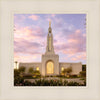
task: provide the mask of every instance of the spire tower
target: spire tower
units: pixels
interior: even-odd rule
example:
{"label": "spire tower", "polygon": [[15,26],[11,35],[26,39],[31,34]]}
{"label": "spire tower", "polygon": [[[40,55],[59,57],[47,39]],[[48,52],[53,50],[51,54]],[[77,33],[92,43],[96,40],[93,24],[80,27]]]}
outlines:
{"label": "spire tower", "polygon": [[47,38],[47,42],[46,53],[48,53],[49,54],[54,53],[53,41],[53,37],[51,25],[51,21],[49,21],[49,25]]}

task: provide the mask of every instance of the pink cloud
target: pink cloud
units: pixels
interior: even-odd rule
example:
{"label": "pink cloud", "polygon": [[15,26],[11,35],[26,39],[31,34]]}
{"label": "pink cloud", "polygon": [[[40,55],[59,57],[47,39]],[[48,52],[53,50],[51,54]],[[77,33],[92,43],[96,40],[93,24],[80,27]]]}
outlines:
{"label": "pink cloud", "polygon": [[68,34],[67,37],[65,34],[65,37],[62,37],[61,34],[57,34],[59,35],[55,37],[57,41],[56,42],[54,45],[55,45],[55,49],[57,52],[61,52],[65,54],[74,54],[80,52],[86,51],[86,46],[85,48],[86,44],[86,36],[85,38],[81,32],[81,30],[75,30],[72,34]]}
{"label": "pink cloud", "polygon": [[78,29],[74,32],[78,34],[79,33],[81,33],[81,30]]}
{"label": "pink cloud", "polygon": [[57,15],[53,14],[50,16],[54,17]]}
{"label": "pink cloud", "polygon": [[[15,51],[16,52],[18,56],[15,57],[18,59],[23,59],[20,54],[24,54],[23,56],[27,58],[25,60],[27,61],[32,58],[34,56],[40,55],[44,53],[46,49],[45,50],[47,43],[47,33],[46,33],[48,30],[46,24],[45,19],[49,21],[52,20],[52,28],[54,44],[55,53],[59,54],[60,56],[60,58],[64,59],[64,57],[68,60],[70,57],[70,61],[72,58],[72,61],[77,61],[79,59],[86,59],[84,55],[79,55],[78,53],[86,52],[86,46],[85,48],[86,42],[86,35],[85,33],[83,34],[81,29],[74,29],[77,28],[76,24],[72,23],[67,23],[69,22],[68,19],[64,19],[64,17],[61,17],[57,15],[53,14],[48,14],[44,16],[40,15],[31,15],[31,17],[29,13],[29,15],[21,15],[15,16],[14,21],[15,19],[15,26],[17,27],[15,32],[14,33],[14,40],[16,45],[14,45]],[[35,22],[35,23],[31,24],[29,20],[30,19],[34,20]],[[36,22],[39,26],[36,26],[35,24]],[[43,25],[43,22],[45,22],[45,25]],[[29,56],[27,57],[26,55],[30,55],[30,58]],[[19,27],[17,26],[18,24],[19,26]],[[31,26],[26,26],[29,25]],[[36,52],[39,51],[41,52]],[[38,58],[33,58],[36,59]],[[67,56],[68,58],[66,58]]]}
{"label": "pink cloud", "polygon": [[68,39],[68,43],[77,43],[79,42],[75,39]]}
{"label": "pink cloud", "polygon": [[69,48],[71,49],[67,49],[63,50],[63,53],[66,54],[73,54],[77,53],[77,49]]}
{"label": "pink cloud", "polygon": [[47,21],[50,22],[52,20],[49,18],[47,18]]}
{"label": "pink cloud", "polygon": [[32,15],[28,17],[33,20],[38,20],[39,18],[40,17],[36,15]]}
{"label": "pink cloud", "polygon": [[82,52],[81,54],[77,54],[71,58],[71,60],[76,61],[86,60],[86,52]]}
{"label": "pink cloud", "polygon": [[39,28],[41,27],[35,26],[34,28],[30,27],[26,26],[28,27],[23,27],[19,29],[16,29],[15,33],[14,31],[14,38],[15,40],[19,38],[22,39],[29,40],[27,41],[32,41],[38,39],[36,40],[41,39],[42,39],[42,38],[45,34],[43,30],[44,29]]}
{"label": "pink cloud", "polygon": [[23,62],[33,62],[39,60],[40,57],[41,59],[40,55],[41,56],[40,54],[34,54],[34,56],[30,55],[27,55],[23,54],[25,55],[22,54],[14,53],[14,61]]}

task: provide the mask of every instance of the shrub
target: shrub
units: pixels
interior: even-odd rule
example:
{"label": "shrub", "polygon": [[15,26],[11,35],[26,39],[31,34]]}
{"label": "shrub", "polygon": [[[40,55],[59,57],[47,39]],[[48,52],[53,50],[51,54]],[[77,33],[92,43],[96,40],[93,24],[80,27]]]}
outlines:
{"label": "shrub", "polygon": [[81,71],[80,73],[81,77],[86,77],[86,71]]}
{"label": "shrub", "polygon": [[32,77],[33,79],[32,74],[25,74],[23,75],[24,79],[32,79]]}
{"label": "shrub", "polygon": [[86,71],[86,65],[82,65],[82,71]]}
{"label": "shrub", "polygon": [[21,75],[20,74],[19,70],[18,69],[14,69],[14,77]]}
{"label": "shrub", "polygon": [[70,75],[71,78],[77,78],[79,76],[77,75]]}
{"label": "shrub", "polygon": [[80,86],[80,84],[76,82],[70,82],[66,85],[69,86]]}
{"label": "shrub", "polygon": [[26,67],[23,66],[19,67],[19,71],[20,73],[24,73],[25,72],[25,68]]}
{"label": "shrub", "polygon": [[17,77],[14,77],[14,86],[22,86],[24,82],[24,78],[19,76],[15,76]]}
{"label": "shrub", "polygon": [[67,67],[69,68],[65,68],[62,72],[61,75],[65,75],[63,76],[69,75],[70,72],[72,72],[72,68],[71,67]]}
{"label": "shrub", "polygon": [[41,79],[32,81],[34,82],[27,81],[23,81],[22,77],[20,80],[19,78],[16,80],[17,82],[16,81],[14,85],[17,86],[86,86],[86,81],[84,81],[84,84],[82,84],[75,82],[69,82],[65,80],[64,81],[62,80],[55,80],[52,79],[50,80]]}
{"label": "shrub", "polygon": [[28,81],[26,81],[22,84],[25,86],[33,86],[32,82]]}
{"label": "shrub", "polygon": [[31,66],[28,71],[30,74],[33,74],[34,70]]}

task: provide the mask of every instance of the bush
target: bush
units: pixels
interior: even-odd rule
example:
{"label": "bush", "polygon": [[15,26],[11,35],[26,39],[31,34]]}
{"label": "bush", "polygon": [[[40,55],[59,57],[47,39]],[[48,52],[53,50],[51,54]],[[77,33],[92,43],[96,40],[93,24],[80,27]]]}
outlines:
{"label": "bush", "polygon": [[38,80],[34,80],[36,81],[32,83],[36,86],[66,86],[67,85],[67,81],[64,81],[64,82],[61,80],[51,80],[53,79],[49,80],[42,79]]}
{"label": "bush", "polygon": [[72,73],[72,67],[67,67],[69,68],[65,68],[61,73],[61,75],[62,75],[66,76],[70,74],[71,71]]}
{"label": "bush", "polygon": [[86,71],[86,65],[82,65],[82,71]]}
{"label": "bush", "polygon": [[70,82],[66,85],[69,86],[80,86],[80,84],[76,82]]}
{"label": "bush", "polygon": [[18,69],[14,69],[14,77],[21,75],[20,74],[19,70]]}
{"label": "bush", "polygon": [[24,78],[19,76],[15,76],[17,77],[14,77],[14,86],[22,86],[24,82]]}
{"label": "bush", "polygon": [[81,77],[86,77],[86,71],[81,71],[80,73]]}
{"label": "bush", "polygon": [[25,72],[25,68],[26,67],[23,66],[19,67],[19,71],[20,73],[24,73]]}
{"label": "bush", "polygon": [[70,78],[77,78],[79,76],[77,75],[70,75]]}
{"label": "bush", "polygon": [[34,82],[27,81],[23,81],[23,79],[19,79],[19,78],[15,81],[17,81],[16,84],[13,85],[18,86],[86,86],[86,81],[84,81],[84,84],[82,84],[75,82],[69,82],[65,80],[64,81],[60,80],[46,80],[44,79],[34,80]]}
{"label": "bush", "polygon": [[24,77],[23,75],[24,79],[32,79],[33,78],[32,75],[24,75]]}
{"label": "bush", "polygon": [[34,70],[31,66],[28,71],[30,74],[33,74]]}
{"label": "bush", "polygon": [[25,86],[33,86],[33,84],[31,83],[32,82],[26,81],[22,84]]}

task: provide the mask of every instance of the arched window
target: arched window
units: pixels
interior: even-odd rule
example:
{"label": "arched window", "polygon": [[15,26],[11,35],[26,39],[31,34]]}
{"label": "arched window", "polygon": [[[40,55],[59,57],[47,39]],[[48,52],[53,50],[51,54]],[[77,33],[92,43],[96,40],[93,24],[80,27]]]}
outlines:
{"label": "arched window", "polygon": [[36,70],[39,71],[39,67],[36,67]]}
{"label": "arched window", "polygon": [[61,67],[61,71],[64,71],[64,67]]}
{"label": "arched window", "polygon": [[46,65],[47,70],[47,74],[53,74],[54,72],[54,65],[52,61],[48,61],[50,62],[47,62],[47,67]]}

